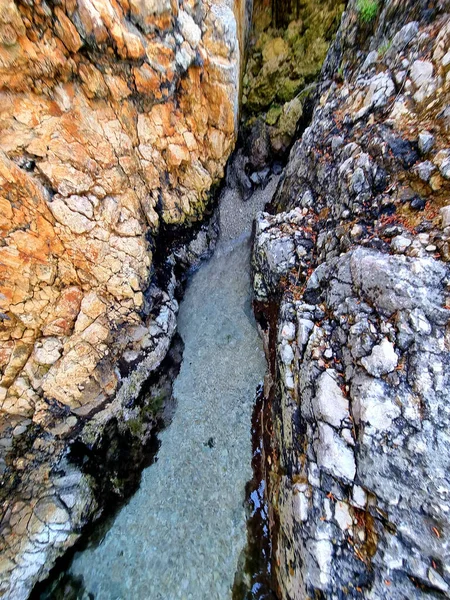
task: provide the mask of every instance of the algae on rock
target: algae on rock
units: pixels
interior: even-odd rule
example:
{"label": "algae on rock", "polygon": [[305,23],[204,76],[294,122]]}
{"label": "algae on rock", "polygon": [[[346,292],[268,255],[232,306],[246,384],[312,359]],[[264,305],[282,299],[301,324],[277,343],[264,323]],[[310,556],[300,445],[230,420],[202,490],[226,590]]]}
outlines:
{"label": "algae on rock", "polygon": [[300,4],[291,1],[284,6],[274,0],[270,3],[259,0],[255,4],[254,10],[253,33],[246,70],[243,81],[243,101],[244,128],[252,129],[257,121],[261,122],[260,128],[267,132],[270,142],[270,152],[276,156],[284,155],[291,145],[304,110],[304,104],[314,89],[313,83],[319,74],[331,41],[337,29],[344,7],[344,3],[331,0],[310,1]]}

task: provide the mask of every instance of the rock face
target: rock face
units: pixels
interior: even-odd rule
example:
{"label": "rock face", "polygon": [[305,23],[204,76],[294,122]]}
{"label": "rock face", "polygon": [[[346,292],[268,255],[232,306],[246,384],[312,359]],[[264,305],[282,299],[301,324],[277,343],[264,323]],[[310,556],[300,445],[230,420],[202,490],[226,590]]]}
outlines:
{"label": "rock face", "polygon": [[[449,4],[445,1],[432,8],[425,2],[385,0],[372,20],[363,19],[357,2],[349,2],[336,40],[325,61],[312,122],[292,149],[272,207],[273,214],[263,213],[258,217],[253,259],[256,308],[262,315],[273,356],[273,402],[274,433],[267,473],[274,551],[273,562],[277,592],[281,599],[298,600],[309,597],[394,598],[446,597],[450,594],[449,517],[450,508],[448,463],[450,459],[448,391],[450,387],[448,259],[450,232],[447,205],[450,191],[446,168],[450,145]],[[269,320],[276,306],[277,321]]]}
{"label": "rock face", "polygon": [[[31,417],[41,389],[45,395],[75,409],[114,393],[119,383],[105,351],[116,343],[114,329],[139,325],[148,309],[144,294],[149,285],[154,245],[160,223],[177,224],[202,219],[211,185],[219,179],[235,138],[240,62],[238,31],[232,3],[187,3],[181,6],[176,2],[70,2],[51,10],[46,3],[15,3],[11,0],[1,7],[1,77],[0,116],[2,128],[1,155],[1,225],[2,229],[0,307],[2,311],[1,396],[3,411]],[[60,350],[41,362],[35,344],[42,337],[60,339]],[[98,365],[103,361],[102,384]]]}
{"label": "rock face", "polygon": [[248,58],[243,79],[242,114],[240,137],[241,143],[234,160],[237,173],[237,179],[245,198],[254,187],[267,181],[268,166],[275,161],[285,160],[287,152],[293,143],[299,123],[310,115],[310,99],[329,46],[339,24],[344,4],[333,0],[314,0],[302,2],[255,0],[253,8],[253,27],[248,50]]}
{"label": "rock face", "polygon": [[17,599],[26,597],[34,581],[45,574],[56,556],[75,540],[74,532],[93,514],[95,501],[88,481],[77,471],[63,493],[53,475],[67,445],[79,436],[92,449],[111,419],[132,420],[130,409],[149,373],[157,368],[167,352],[176,327],[175,272],[192,265],[215,242],[216,224],[200,230],[193,244],[164,254],[166,232],[203,220],[213,186],[220,178],[236,137],[241,61],[247,6],[244,0],[146,0],[72,0],[56,3],[3,0],[0,9],[0,232],[0,380],[2,501],[1,526],[0,594]]}

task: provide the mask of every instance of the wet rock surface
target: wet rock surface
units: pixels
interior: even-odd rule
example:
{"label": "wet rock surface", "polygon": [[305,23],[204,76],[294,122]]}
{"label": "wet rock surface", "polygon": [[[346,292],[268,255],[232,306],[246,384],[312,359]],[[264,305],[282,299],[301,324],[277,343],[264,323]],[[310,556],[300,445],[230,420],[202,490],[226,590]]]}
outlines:
{"label": "wet rock surface", "polygon": [[[275,588],[279,597],[291,600],[308,597],[401,598],[443,597],[449,595],[448,517],[449,509],[447,464],[449,459],[448,420],[449,357],[448,344],[448,244],[446,158],[450,140],[446,108],[449,98],[449,83],[445,55],[449,40],[448,2],[430,9],[425,3],[380,3],[372,23],[363,23],[356,3],[350,2],[324,66],[311,124],[293,147],[270,211],[258,215],[253,257],[255,298],[269,347],[273,347],[273,400],[274,435],[267,449],[266,473],[274,551]],[[276,306],[277,322],[269,320]]]}

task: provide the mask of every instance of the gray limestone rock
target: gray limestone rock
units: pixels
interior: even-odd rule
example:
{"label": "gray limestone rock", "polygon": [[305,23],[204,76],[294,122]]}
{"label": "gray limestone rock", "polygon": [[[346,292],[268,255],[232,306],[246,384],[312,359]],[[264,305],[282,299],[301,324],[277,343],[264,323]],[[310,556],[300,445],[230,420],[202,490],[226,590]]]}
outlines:
{"label": "gray limestone rock", "polygon": [[384,338],[381,343],[373,347],[371,354],[369,356],[362,358],[361,362],[368,373],[376,377],[392,372],[398,364],[398,356],[394,349],[394,345],[388,340]]}

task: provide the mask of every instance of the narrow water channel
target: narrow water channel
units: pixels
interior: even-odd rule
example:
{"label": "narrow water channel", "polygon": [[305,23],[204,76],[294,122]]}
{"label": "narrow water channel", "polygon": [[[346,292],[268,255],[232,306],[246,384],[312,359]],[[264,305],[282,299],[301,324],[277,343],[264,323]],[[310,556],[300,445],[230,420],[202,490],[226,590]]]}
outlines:
{"label": "narrow water channel", "polygon": [[192,276],[180,307],[178,330],[185,344],[181,370],[173,386],[177,405],[172,424],[160,434],[161,444],[156,463],[144,471],[139,490],[120,511],[100,544],[76,554],[70,568],[70,575],[83,579],[84,597],[99,600],[226,600],[230,598],[239,555],[246,544],[245,485],[252,476],[251,418],[256,389],[264,376],[266,364],[251,307],[250,258],[250,240],[253,217],[271,197],[277,181],[273,178],[265,190],[258,191],[244,204],[235,190],[225,188],[220,207],[221,235],[214,257]]}

